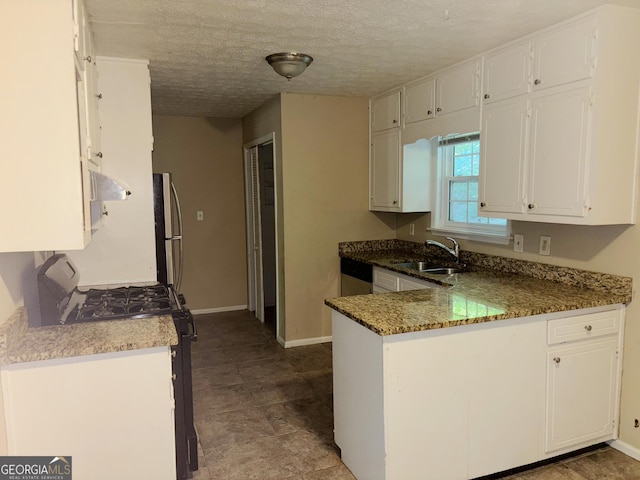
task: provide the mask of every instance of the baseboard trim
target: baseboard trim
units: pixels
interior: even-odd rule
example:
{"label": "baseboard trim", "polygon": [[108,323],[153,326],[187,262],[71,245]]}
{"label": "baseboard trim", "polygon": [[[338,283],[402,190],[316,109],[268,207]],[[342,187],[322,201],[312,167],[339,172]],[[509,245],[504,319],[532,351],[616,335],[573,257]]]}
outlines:
{"label": "baseboard trim", "polygon": [[623,441],[619,440],[611,440],[613,441],[606,442],[613,448],[635,459],[636,460],[640,461],[640,449],[633,446]]}
{"label": "baseboard trim", "polygon": [[305,346],[324,343],[332,342],[332,336],[327,336],[323,337],[317,337],[297,340],[287,341],[284,342],[284,348],[289,348],[301,346]]}
{"label": "baseboard trim", "polygon": [[190,310],[192,314],[205,314],[214,313],[227,312],[234,311],[245,310],[249,307],[246,305],[236,305],[232,306],[219,307],[204,309]]}

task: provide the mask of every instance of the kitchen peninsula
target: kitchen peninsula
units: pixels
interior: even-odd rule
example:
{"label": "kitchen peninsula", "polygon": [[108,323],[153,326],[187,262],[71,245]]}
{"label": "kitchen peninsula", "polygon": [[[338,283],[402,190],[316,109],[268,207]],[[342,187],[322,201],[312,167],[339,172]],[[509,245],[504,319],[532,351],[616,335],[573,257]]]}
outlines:
{"label": "kitchen peninsula", "polygon": [[366,262],[393,272],[435,282],[441,287],[401,292],[328,299],[325,303],[333,309],[334,403],[335,439],[344,461],[358,479],[469,479],[524,465],[616,438],[625,305],[631,301],[631,279],[461,251],[461,262],[469,264],[469,271],[448,275],[432,275],[406,269],[396,264],[425,258],[427,252],[411,242],[391,241],[340,244],[340,255]]}

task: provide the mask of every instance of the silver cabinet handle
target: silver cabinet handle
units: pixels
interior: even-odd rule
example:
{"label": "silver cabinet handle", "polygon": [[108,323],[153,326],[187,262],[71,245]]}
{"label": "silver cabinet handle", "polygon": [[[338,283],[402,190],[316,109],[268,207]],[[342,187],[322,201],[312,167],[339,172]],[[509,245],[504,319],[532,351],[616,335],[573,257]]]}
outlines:
{"label": "silver cabinet handle", "polygon": [[433,114],[432,113],[432,110],[428,110],[427,113],[429,115]]}
{"label": "silver cabinet handle", "polygon": [[485,207],[486,205],[486,203],[485,202],[481,202],[480,205],[481,207]]}
{"label": "silver cabinet handle", "polygon": [[560,357],[554,357],[553,360],[556,364],[559,364],[561,361]]}
{"label": "silver cabinet handle", "polygon": [[437,107],[436,110],[436,112],[441,112],[442,111],[441,107]]}
{"label": "silver cabinet handle", "polygon": [[394,119],[392,122],[393,124],[397,124],[398,122],[398,120]]}
{"label": "silver cabinet handle", "polygon": [[534,82],[535,85],[539,85],[543,82],[539,79],[535,79]]}
{"label": "silver cabinet handle", "polygon": [[393,205],[397,205],[398,203],[397,199],[396,201],[395,199],[393,202]]}
{"label": "silver cabinet handle", "polygon": [[590,332],[592,330],[592,326],[590,325],[585,325],[585,327],[584,327],[587,332]]}
{"label": "silver cabinet handle", "polygon": [[488,94],[484,94],[484,99],[488,99],[490,98],[490,94],[486,93]]}
{"label": "silver cabinet handle", "polygon": [[528,209],[532,210],[533,209],[535,208],[535,205],[531,203],[529,204],[528,205]]}

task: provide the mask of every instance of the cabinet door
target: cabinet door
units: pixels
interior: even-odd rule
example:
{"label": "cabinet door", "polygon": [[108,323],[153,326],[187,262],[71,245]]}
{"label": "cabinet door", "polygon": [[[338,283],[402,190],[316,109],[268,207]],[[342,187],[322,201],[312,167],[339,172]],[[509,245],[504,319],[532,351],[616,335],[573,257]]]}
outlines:
{"label": "cabinet door", "polygon": [[412,123],[434,117],[435,113],[435,79],[431,79],[424,82],[406,88],[405,93],[405,124]]}
{"label": "cabinet door", "polygon": [[483,125],[481,135],[481,169],[479,179],[480,203],[479,213],[483,215],[492,212],[524,213],[524,200],[525,164],[527,149],[529,118],[528,111],[529,101],[525,98],[517,98],[485,106],[483,114]]}
{"label": "cabinet door", "polygon": [[399,197],[400,181],[400,134],[399,130],[394,130],[389,132],[377,135],[372,138],[370,161],[370,209],[375,209],[375,207],[396,208],[400,208]]}
{"label": "cabinet door", "polygon": [[534,90],[547,88],[592,77],[595,62],[594,53],[595,20],[589,19],[582,22],[568,26],[541,36],[535,41],[534,60]]}
{"label": "cabinet door", "polygon": [[585,343],[549,352],[547,358],[547,399],[546,430],[546,451],[548,452],[600,438],[604,440],[613,438],[615,425],[614,421],[617,383],[617,336],[609,340],[593,343]]}
{"label": "cabinet door", "polygon": [[467,108],[479,105],[479,87],[480,65],[479,60],[474,60],[448,71],[437,77],[436,82],[436,115],[447,114]]}
{"label": "cabinet door", "polygon": [[376,132],[400,126],[401,104],[401,94],[399,90],[392,93],[372,100],[371,105],[371,128],[372,132]]}
{"label": "cabinet door", "polygon": [[550,94],[534,96],[532,103],[532,113],[529,198],[527,207],[532,214],[584,217],[587,211],[585,200],[586,167],[589,153],[587,146],[590,123],[590,92],[588,86]]}
{"label": "cabinet door", "polygon": [[497,101],[528,93],[529,89],[529,80],[531,64],[531,42],[526,43],[503,51],[497,52],[491,55],[485,56],[484,69],[483,96],[485,104]]}

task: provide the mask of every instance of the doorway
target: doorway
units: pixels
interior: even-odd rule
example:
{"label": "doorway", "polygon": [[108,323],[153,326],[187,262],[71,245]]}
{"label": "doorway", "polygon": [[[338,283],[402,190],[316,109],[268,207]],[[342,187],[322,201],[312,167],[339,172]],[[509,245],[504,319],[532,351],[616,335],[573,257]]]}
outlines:
{"label": "doorway", "polygon": [[249,308],[261,322],[273,331],[273,335],[281,344],[283,335],[280,326],[281,313],[279,307],[278,282],[277,213],[276,165],[274,135],[270,134],[244,146],[245,156],[245,174],[247,217],[247,237]]}

